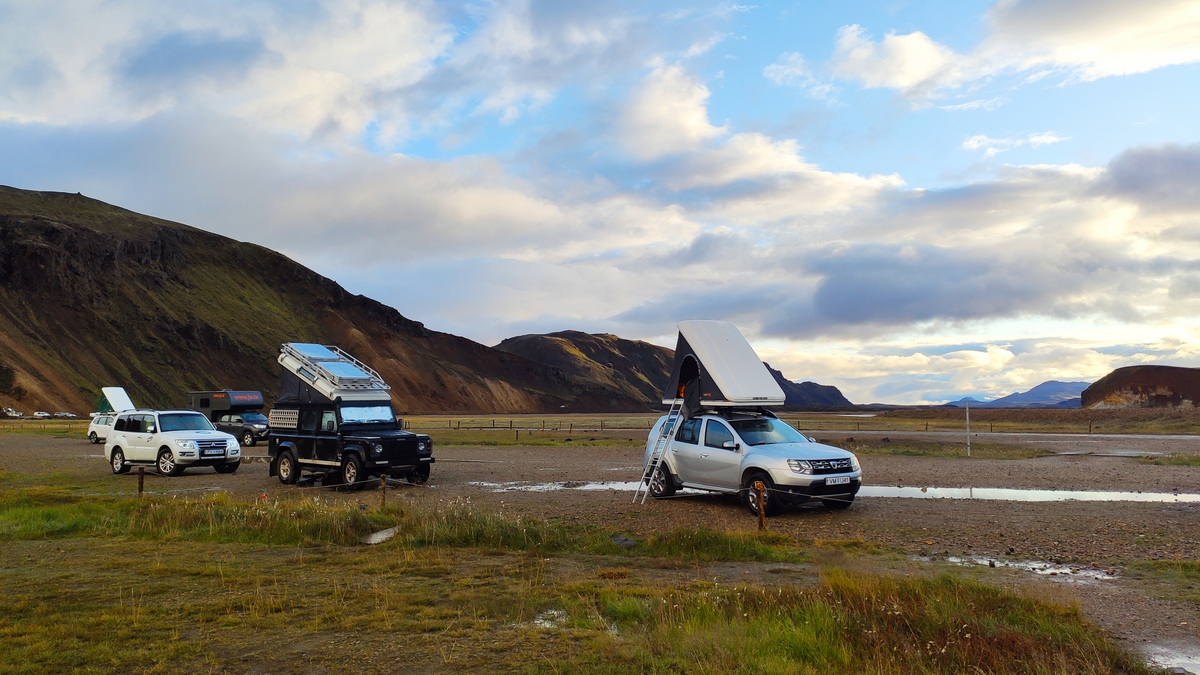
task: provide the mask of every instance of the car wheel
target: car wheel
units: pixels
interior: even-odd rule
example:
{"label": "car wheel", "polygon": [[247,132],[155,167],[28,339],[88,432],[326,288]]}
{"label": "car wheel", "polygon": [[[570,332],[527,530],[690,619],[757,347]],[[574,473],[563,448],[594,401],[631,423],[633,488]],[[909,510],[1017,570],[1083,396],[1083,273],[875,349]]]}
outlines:
{"label": "car wheel", "polygon": [[290,451],[283,451],[277,460],[276,473],[281,483],[287,485],[295,484],[299,477],[299,470],[294,457]]}
{"label": "car wheel", "polygon": [[649,480],[648,489],[651,496],[656,499],[663,499],[674,495],[676,491],[674,481],[669,470],[664,463],[660,463],[654,470]]}
{"label": "car wheel", "polygon": [[159,473],[168,476],[177,476],[181,471],[181,467],[177,464],[171,451],[167,447],[160,450],[157,459],[157,466]]}
{"label": "car wheel", "polygon": [[364,480],[366,479],[362,462],[356,454],[348,454],[344,460],[342,465],[340,474],[341,482],[345,484],[347,489],[352,490],[362,489]]}
{"label": "car wheel", "polygon": [[215,465],[214,467],[217,472],[223,474],[230,474],[235,472],[240,466],[240,459],[238,461]]}
{"label": "car wheel", "polygon": [[422,464],[416,469],[408,473],[406,476],[408,482],[415,485],[421,485],[426,483],[430,475],[430,466],[427,464]]}
{"label": "car wheel", "polygon": [[101,441],[95,432],[89,432],[88,437],[92,444],[97,444]]}
{"label": "car wheel", "polygon": [[111,457],[111,469],[114,474],[122,474],[129,471],[129,467],[125,463],[123,452],[120,448],[115,448]]}
{"label": "car wheel", "polygon": [[851,506],[854,500],[854,495],[842,497],[822,500],[822,505],[826,508],[836,510],[842,510]]}
{"label": "car wheel", "polygon": [[242,436],[242,445],[251,447],[255,445],[255,439],[251,431],[245,431]]}
{"label": "car wheel", "polygon": [[764,472],[752,472],[746,479],[743,489],[743,493],[747,506],[751,512],[757,515],[760,507],[754,485],[760,481],[764,484],[763,502],[761,506],[763,514],[768,517],[776,515],[779,509],[779,501],[778,496],[774,494],[774,485],[769,476]]}

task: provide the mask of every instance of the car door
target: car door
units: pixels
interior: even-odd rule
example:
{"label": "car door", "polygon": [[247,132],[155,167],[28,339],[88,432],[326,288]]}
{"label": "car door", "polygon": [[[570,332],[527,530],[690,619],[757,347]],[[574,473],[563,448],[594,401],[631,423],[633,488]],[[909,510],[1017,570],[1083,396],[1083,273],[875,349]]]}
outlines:
{"label": "car door", "polygon": [[699,479],[699,469],[698,462],[700,451],[698,446],[702,422],[702,418],[692,418],[682,422],[676,431],[674,439],[671,444],[671,459],[676,475],[686,483],[703,483]]}
{"label": "car door", "polygon": [[127,445],[126,457],[130,460],[146,461],[155,459],[154,453],[155,449],[151,447],[151,439],[156,430],[155,425],[155,416],[150,414],[136,414],[129,417],[125,436]]}
{"label": "car door", "polygon": [[297,431],[296,440],[298,459],[311,462],[316,459],[316,445],[317,429],[320,421],[321,411],[314,409],[305,409],[300,411],[300,417]]}
{"label": "car door", "polygon": [[698,480],[704,484],[726,488],[735,489],[740,487],[740,472],[742,453],[732,430],[721,420],[709,418],[705,422],[702,444],[697,447],[698,455],[695,460],[695,464]]}

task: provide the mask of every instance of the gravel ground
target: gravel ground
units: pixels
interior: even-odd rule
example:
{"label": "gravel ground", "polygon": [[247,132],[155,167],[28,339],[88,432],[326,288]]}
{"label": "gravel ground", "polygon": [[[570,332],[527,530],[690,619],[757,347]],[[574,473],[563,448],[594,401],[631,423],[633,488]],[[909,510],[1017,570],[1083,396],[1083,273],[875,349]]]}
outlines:
{"label": "gravel ground", "polygon": [[[1141,560],[1197,560],[1200,549],[1200,503],[1071,501],[1056,502],[860,497],[850,509],[835,512],[807,504],[770,519],[768,529],[806,540],[861,540],[899,551],[902,564],[943,565],[958,559],[977,559],[983,563],[971,568],[983,579],[1001,586],[1031,588],[1044,597],[1078,603],[1085,615],[1133,649],[1158,656],[1159,664],[1184,667],[1200,675],[1200,607],[1162,597],[1150,583],[1133,578],[1127,564]],[[753,530],[758,523],[736,499],[702,493],[685,494],[672,499],[635,504],[629,483],[640,475],[641,447],[609,448],[512,446],[439,448],[429,485],[389,489],[387,498],[425,504],[461,500],[510,514],[605,526],[633,539],[673,528],[703,526],[719,530]],[[1200,466],[1155,466],[1136,461],[1136,454],[1177,453],[1200,455],[1200,437],[977,434],[974,441],[1042,447],[1060,454],[1029,460],[999,460],[861,455],[866,485],[917,487],[987,487],[1020,489],[1200,493]],[[103,458],[103,447],[82,439],[0,433],[0,468],[19,475],[54,474],[102,486],[103,491],[136,492],[136,475],[112,476]],[[174,479],[148,475],[145,489],[158,493],[184,493],[218,489],[247,494],[319,490],[286,486],[268,476],[265,462],[247,460],[235,475],[219,475],[209,468],[193,469]],[[823,433],[818,439],[838,446],[852,436],[857,441],[879,441],[882,436],[947,440],[946,433]],[[374,503],[380,493],[374,490],[351,493],[322,491],[334,498]],[[1063,572],[1055,575],[1018,570],[1012,564],[1063,565]],[[246,455],[266,455],[262,445],[246,449]],[[607,490],[598,483],[619,484]]]}

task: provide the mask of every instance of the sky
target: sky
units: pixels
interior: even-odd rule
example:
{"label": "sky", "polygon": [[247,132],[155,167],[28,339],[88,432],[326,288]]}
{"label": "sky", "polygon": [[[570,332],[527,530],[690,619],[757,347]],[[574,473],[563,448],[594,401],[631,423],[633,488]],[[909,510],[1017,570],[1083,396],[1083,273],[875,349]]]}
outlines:
{"label": "sky", "polygon": [[719,319],[737,324],[763,359],[794,380],[837,386],[853,403],[919,404],[1008,395],[1050,380],[1092,382],[1119,366],[1200,364],[1200,0],[1057,0],[826,2],[539,1],[213,0],[0,0],[0,185],[75,193],[271,248],[430,327],[490,345],[515,335],[573,329],[674,346],[678,320]]}

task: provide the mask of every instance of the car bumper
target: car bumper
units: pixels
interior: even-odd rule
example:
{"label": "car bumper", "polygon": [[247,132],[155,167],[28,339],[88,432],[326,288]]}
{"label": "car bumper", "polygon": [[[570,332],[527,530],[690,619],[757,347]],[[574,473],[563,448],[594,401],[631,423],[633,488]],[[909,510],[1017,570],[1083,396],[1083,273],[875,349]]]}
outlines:
{"label": "car bumper", "polygon": [[860,471],[853,474],[844,474],[805,476],[798,481],[794,473],[783,480],[776,480],[776,489],[783,492],[790,498],[800,500],[811,498],[830,497],[834,496],[845,497],[854,497],[862,486],[862,476]]}

